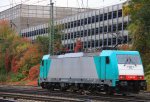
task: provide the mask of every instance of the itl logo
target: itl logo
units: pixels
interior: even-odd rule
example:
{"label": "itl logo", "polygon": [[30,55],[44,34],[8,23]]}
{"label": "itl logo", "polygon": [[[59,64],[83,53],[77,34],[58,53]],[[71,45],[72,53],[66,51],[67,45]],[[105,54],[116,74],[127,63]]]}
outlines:
{"label": "itl logo", "polygon": [[127,68],[132,69],[135,67],[133,66],[127,66]]}

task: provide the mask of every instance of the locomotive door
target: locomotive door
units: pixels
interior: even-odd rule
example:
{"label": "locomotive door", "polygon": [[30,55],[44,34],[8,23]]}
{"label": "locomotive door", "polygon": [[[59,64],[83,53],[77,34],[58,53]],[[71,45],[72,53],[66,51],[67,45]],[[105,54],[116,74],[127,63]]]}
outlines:
{"label": "locomotive door", "polygon": [[100,61],[101,63],[101,72],[100,70],[101,75],[101,79],[104,80],[106,79],[106,57],[104,56],[102,56]]}

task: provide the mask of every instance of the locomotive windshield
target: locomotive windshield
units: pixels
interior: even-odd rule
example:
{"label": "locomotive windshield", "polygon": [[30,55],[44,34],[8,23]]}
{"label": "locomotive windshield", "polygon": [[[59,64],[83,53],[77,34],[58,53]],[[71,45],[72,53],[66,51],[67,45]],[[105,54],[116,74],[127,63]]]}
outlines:
{"label": "locomotive windshield", "polygon": [[141,60],[139,55],[117,55],[118,64],[141,64]]}

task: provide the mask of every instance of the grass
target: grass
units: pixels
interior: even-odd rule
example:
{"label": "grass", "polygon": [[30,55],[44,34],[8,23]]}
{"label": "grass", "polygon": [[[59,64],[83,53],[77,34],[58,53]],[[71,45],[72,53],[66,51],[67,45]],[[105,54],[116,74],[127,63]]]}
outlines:
{"label": "grass", "polygon": [[0,82],[6,82],[7,80],[7,74],[4,68],[0,68]]}
{"label": "grass", "polygon": [[7,74],[3,73],[0,73],[0,82],[6,82],[7,78]]}
{"label": "grass", "polygon": [[147,87],[147,91],[150,91],[150,75],[148,75],[150,74],[146,75]]}

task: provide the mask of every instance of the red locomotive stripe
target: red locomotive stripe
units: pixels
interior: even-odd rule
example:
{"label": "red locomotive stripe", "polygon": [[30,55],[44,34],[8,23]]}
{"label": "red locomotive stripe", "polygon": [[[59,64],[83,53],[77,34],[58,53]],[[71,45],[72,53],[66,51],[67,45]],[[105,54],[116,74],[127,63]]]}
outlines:
{"label": "red locomotive stripe", "polygon": [[144,76],[132,75],[119,75],[119,80],[144,80]]}

